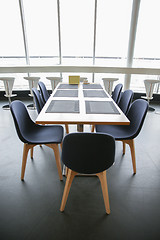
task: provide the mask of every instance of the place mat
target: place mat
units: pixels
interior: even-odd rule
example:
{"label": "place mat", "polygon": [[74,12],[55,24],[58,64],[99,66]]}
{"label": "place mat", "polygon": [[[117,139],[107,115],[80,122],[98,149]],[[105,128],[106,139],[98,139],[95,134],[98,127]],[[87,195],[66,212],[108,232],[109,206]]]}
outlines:
{"label": "place mat", "polygon": [[78,89],[78,84],[60,84],[58,88],[56,89]]}
{"label": "place mat", "polygon": [[46,113],[79,113],[79,101],[77,100],[52,100],[46,111]]}
{"label": "place mat", "polygon": [[53,96],[54,97],[78,97],[78,90],[57,90]]}
{"label": "place mat", "polygon": [[104,98],[108,97],[108,96],[104,90],[83,90],[84,97],[95,97]]}
{"label": "place mat", "polygon": [[109,101],[85,101],[86,109],[86,113],[89,114],[120,114],[113,102]]}
{"label": "place mat", "polygon": [[103,89],[101,85],[99,84],[83,84],[83,89]]}

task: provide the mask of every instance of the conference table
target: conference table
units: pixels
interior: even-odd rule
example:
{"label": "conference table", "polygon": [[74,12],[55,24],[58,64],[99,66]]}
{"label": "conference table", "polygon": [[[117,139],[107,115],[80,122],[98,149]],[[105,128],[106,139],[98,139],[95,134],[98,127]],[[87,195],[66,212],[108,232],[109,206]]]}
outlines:
{"label": "conference table", "polygon": [[[59,83],[51,95],[36,119],[36,124],[65,124],[66,128],[66,132],[68,132],[68,125],[71,124],[77,125],[77,131],[83,132],[83,126],[88,124],[93,126],[91,131],[93,131],[96,124],[124,125],[128,125],[131,123],[128,119],[118,106],[113,100],[110,96],[100,84],[71,84]],[[63,175],[66,176],[66,169],[63,165]]]}
{"label": "conference table", "polygon": [[125,115],[109,95],[101,84],[94,84],[96,83],[88,84],[82,84],[84,83],[77,84],[59,83],[55,89],[50,96],[48,100],[39,114],[36,120],[36,124],[64,124],[66,125],[75,124],[80,127],[78,127],[79,131],[83,131],[83,126],[86,125],[106,124],[111,125],[129,125],[130,123]]}

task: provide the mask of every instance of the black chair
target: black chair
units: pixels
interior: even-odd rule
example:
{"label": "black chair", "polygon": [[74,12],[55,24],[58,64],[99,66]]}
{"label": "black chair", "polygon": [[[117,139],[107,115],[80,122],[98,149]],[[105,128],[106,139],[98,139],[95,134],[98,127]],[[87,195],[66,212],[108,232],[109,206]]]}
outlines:
{"label": "black chair", "polygon": [[62,149],[62,161],[68,169],[68,172],[65,186],[61,204],[60,211],[64,211],[65,206],[73,179],[78,173],[85,174],[94,174],[98,176],[100,180],[101,184],[102,190],[106,211],[109,215],[110,211],[109,200],[107,184],[106,173],[106,169],[112,166],[114,162],[115,152],[115,141],[113,137],[105,134],[89,133],[72,133],[67,135],[64,139]]}
{"label": "black chair", "polygon": [[[50,95],[49,94],[44,83],[40,81],[39,83],[38,81],[38,83],[40,90],[41,95],[44,102],[45,104],[48,99]],[[68,134],[69,132],[69,128],[68,124],[65,124],[66,133]]]}
{"label": "black chair", "polygon": [[135,175],[136,171],[136,164],[135,155],[134,138],[136,138],[140,131],[142,127],[148,108],[148,104],[145,100],[139,99],[137,100],[136,100],[132,103],[130,108],[127,114],[127,116],[130,121],[130,125],[97,125],[95,126],[96,130],[96,132],[100,133],[104,133],[112,135],[117,141],[122,141],[123,143],[123,154],[125,154],[125,144],[128,144],[130,147],[132,159],[133,171]]}
{"label": "black chair", "polygon": [[121,94],[120,100],[118,104],[118,105],[125,115],[126,113],[127,115],[128,110],[133,99],[133,96],[134,94],[132,90],[127,90],[122,93]]}
{"label": "black chair", "polygon": [[53,149],[58,170],[58,172],[60,180],[62,180],[62,175],[59,150],[58,144],[62,144],[63,134],[63,127],[54,125],[55,126],[44,126],[36,124],[32,121],[24,104],[20,101],[13,101],[10,106],[16,129],[19,138],[24,144],[23,156],[22,165],[21,176],[21,180],[24,180],[25,169],[27,160],[28,151],[31,149],[31,158],[33,158],[33,148],[34,146],[44,144],[49,147]]}
{"label": "black chair", "polygon": [[50,95],[49,94],[44,83],[40,81],[38,83],[40,90],[41,95],[44,102],[46,102],[48,99]]}
{"label": "black chair", "polygon": [[32,88],[32,92],[34,97],[34,100],[38,114],[39,114],[43,107],[45,103],[44,102],[39,91],[35,88]]}
{"label": "black chair", "polygon": [[114,89],[114,90],[112,94],[112,99],[118,104],[120,97],[120,96],[122,89],[123,85],[121,84],[117,84]]}

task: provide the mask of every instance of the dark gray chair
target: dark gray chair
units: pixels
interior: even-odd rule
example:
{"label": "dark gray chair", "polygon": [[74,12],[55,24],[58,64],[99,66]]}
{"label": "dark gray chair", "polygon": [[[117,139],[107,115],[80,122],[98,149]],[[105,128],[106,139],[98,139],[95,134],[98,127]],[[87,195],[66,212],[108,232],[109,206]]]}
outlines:
{"label": "dark gray chair", "polygon": [[62,180],[62,175],[59,150],[58,144],[61,144],[63,139],[63,128],[62,126],[54,125],[50,126],[46,125],[40,125],[36,124],[32,121],[24,104],[20,101],[13,101],[10,106],[11,111],[14,121],[17,133],[19,138],[24,144],[23,156],[22,165],[21,176],[21,180],[24,180],[25,169],[27,160],[28,151],[31,149],[31,158],[33,158],[33,147],[37,145],[41,145],[44,144],[52,149],[53,149],[58,170],[58,172],[60,180]]}
{"label": "dark gray chair", "polygon": [[106,173],[106,169],[112,166],[114,162],[115,152],[115,141],[113,137],[109,135],[105,134],[89,133],[72,133],[67,135],[64,139],[62,149],[62,161],[68,169],[68,173],[61,204],[60,211],[64,211],[65,206],[73,179],[78,173],[85,174],[94,174],[98,176],[100,180],[101,184],[102,190],[106,211],[109,215],[110,211],[109,200],[107,184]]}
{"label": "dark gray chair", "polygon": [[147,112],[148,108],[148,104],[147,101],[141,99],[137,99],[139,100],[136,100],[132,103],[130,108],[126,116],[127,116],[130,121],[130,125],[97,125],[95,126],[96,130],[96,132],[100,133],[109,134],[113,136],[117,141],[122,141],[123,143],[123,154],[125,154],[125,144],[128,144],[130,147],[132,159],[133,171],[135,175],[136,171],[136,166],[135,153],[134,140],[138,135],[139,134],[144,122]]}
{"label": "dark gray chair", "polygon": [[114,89],[114,90],[112,94],[112,99],[118,104],[120,97],[120,96],[122,89],[123,85],[121,84],[117,84]]}
{"label": "dark gray chair", "polygon": [[[38,84],[39,86],[41,95],[44,102],[45,104],[48,99],[50,95],[49,94],[44,83],[43,82],[39,82]],[[69,128],[68,124],[65,124],[66,133],[68,134],[69,132]]]}
{"label": "dark gray chair", "polygon": [[118,105],[125,115],[126,113],[127,115],[128,110],[133,99],[133,96],[134,94],[132,90],[127,90],[122,93],[121,94],[120,100],[118,104]]}
{"label": "dark gray chair", "polygon": [[50,95],[49,94],[44,83],[40,81],[38,83],[40,90],[41,95],[44,102],[45,104],[48,99]]}
{"label": "dark gray chair", "polygon": [[42,98],[42,97],[40,93],[36,88],[32,88],[32,92],[33,94],[34,100],[38,114],[39,114],[43,107],[45,103]]}

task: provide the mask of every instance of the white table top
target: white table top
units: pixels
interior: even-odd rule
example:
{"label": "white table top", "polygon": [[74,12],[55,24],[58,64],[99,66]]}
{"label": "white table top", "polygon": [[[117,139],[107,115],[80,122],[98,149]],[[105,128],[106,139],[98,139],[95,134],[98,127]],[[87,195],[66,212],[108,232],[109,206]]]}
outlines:
{"label": "white table top", "polygon": [[[84,97],[83,92],[83,84],[80,83],[78,86],[78,97],[53,97],[53,96],[56,92],[58,87],[64,83],[59,83],[48,100],[40,113],[37,118],[36,121],[37,124],[89,124],[93,125],[98,124],[119,125],[129,125],[130,123],[126,116],[124,114],[112,99],[107,92],[107,97],[100,98],[98,97]],[[118,110],[120,114],[86,114],[85,101],[112,101]],[[52,100],[79,100],[79,108],[80,112],[78,113],[46,113],[46,111]],[[104,88],[102,89],[106,92]],[[98,88],[97,91],[99,91]]]}

